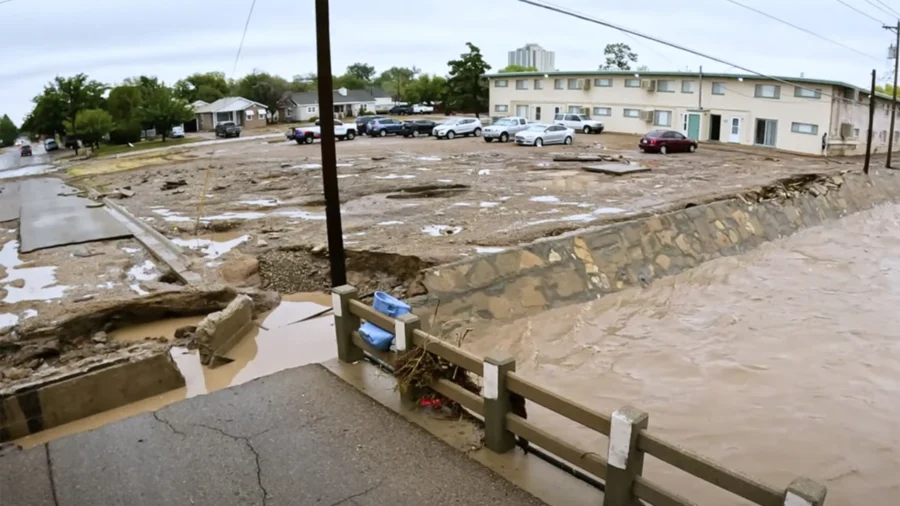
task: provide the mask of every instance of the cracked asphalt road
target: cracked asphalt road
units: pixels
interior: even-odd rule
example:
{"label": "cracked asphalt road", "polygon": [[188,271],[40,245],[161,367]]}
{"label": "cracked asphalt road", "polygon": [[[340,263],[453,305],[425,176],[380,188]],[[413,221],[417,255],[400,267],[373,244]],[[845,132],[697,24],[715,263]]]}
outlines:
{"label": "cracked asphalt road", "polygon": [[289,505],[350,506],[445,504],[476,505],[539,505],[544,503],[378,404],[316,364],[282,372],[240,386],[184,401],[160,410],[117,422],[90,432],[70,436],[27,451],[9,450],[0,453],[0,505],[21,506],[142,505]]}

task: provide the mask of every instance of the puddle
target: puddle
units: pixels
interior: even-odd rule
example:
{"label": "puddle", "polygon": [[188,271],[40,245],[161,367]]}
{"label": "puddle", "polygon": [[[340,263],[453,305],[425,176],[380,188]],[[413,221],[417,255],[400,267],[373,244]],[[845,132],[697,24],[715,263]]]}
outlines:
{"label": "puddle", "polygon": [[157,279],[161,274],[157,269],[154,263],[150,260],[146,260],[142,263],[134,266],[128,271],[128,278],[138,281],[149,281]]}
{"label": "puddle", "polygon": [[478,171],[478,175],[490,175],[490,169],[482,169]]}
{"label": "puddle", "polygon": [[474,204],[467,202],[459,202],[451,204],[451,206],[456,207],[472,207]]}
{"label": "puddle", "polygon": [[462,231],[462,227],[456,226],[451,227],[446,225],[429,225],[422,228],[422,232],[434,237],[444,236],[449,235],[454,235]]}
{"label": "puddle", "polygon": [[312,163],[308,163],[306,164],[301,164],[290,167],[291,169],[312,170],[317,169],[321,169],[323,165]]}
{"label": "puddle", "polygon": [[339,174],[337,177],[340,179],[351,177],[358,177],[358,174]]}
{"label": "puddle", "polygon": [[[595,209],[592,213],[590,213],[571,215],[558,218],[539,220],[526,223],[524,226],[532,226],[549,223],[562,222],[589,222],[598,218],[598,216],[610,214],[617,214],[626,212],[624,209],[608,207],[603,207]],[[559,210],[550,210],[554,212]]]}
{"label": "puddle", "polygon": [[129,285],[130,289],[139,295],[143,296],[144,295],[149,295],[147,294],[151,293],[141,288],[139,284],[133,284]]}
{"label": "puddle", "polygon": [[12,170],[6,170],[0,171],[0,180],[28,176],[44,174],[54,172],[58,170],[58,168],[51,165],[41,164],[43,165],[32,165]]}
{"label": "puddle", "polygon": [[125,247],[121,249],[126,253],[131,254],[133,254],[138,252],[141,250],[138,248]]}
{"label": "puddle", "polygon": [[300,210],[295,210],[285,209],[272,214],[276,216],[314,221],[321,221],[326,219],[326,215],[321,212],[315,212]]}
{"label": "puddle", "polygon": [[378,226],[386,226],[401,225],[405,222],[393,220],[391,221],[386,221],[377,223]]}
{"label": "puddle", "polygon": [[475,249],[476,253],[481,254],[490,254],[503,252],[507,249],[503,247],[476,247]]}
{"label": "puddle", "polygon": [[277,199],[274,198],[270,199],[262,199],[246,200],[242,200],[237,203],[241,204],[254,206],[267,207],[274,207],[279,205],[280,203]]}
{"label": "puddle", "polygon": [[223,241],[217,241],[205,238],[198,238],[184,239],[176,238],[172,239],[173,243],[179,246],[201,251],[206,259],[215,259],[227,253],[239,245],[249,240],[250,235],[243,235],[232,239]]}
{"label": "puddle", "polygon": [[338,163],[337,162],[336,167],[351,167],[355,164],[351,163]]}
{"label": "puddle", "polygon": [[261,212],[227,212],[222,214],[202,217],[200,221],[205,222],[219,220],[252,220],[259,219],[266,216],[268,214]]}
{"label": "puddle", "polygon": [[162,217],[165,221],[172,222],[186,222],[193,221],[190,217],[183,216],[176,212],[168,210],[169,209],[153,209],[152,212]]}
{"label": "puddle", "polygon": [[[6,276],[0,280],[7,293],[2,302],[13,304],[22,301],[43,301],[62,298],[69,286],[58,285],[55,275],[56,266],[22,267],[25,263],[20,260],[18,253],[18,240],[13,240],[6,243],[0,251],[0,265],[6,269]],[[24,285],[20,287],[13,286],[11,283],[18,280],[24,281]]]}
{"label": "puddle", "polygon": [[439,179],[436,181],[443,183],[452,183],[452,180],[450,179]]}
{"label": "puddle", "polygon": [[412,179],[417,177],[414,175],[403,175],[393,174],[393,173],[386,176],[376,176],[373,178],[378,179],[384,180],[401,179]]}
{"label": "puddle", "polygon": [[545,203],[560,203],[560,198],[553,196],[538,196],[528,199],[532,202]]}
{"label": "puddle", "polygon": [[27,319],[36,317],[39,314],[37,310],[33,309],[26,309],[23,313],[23,319]]}
{"label": "puddle", "polygon": [[0,329],[4,329],[8,327],[12,327],[12,326],[17,324],[19,320],[19,316],[14,314],[6,313],[0,315]]}
{"label": "puddle", "polygon": [[499,205],[499,203],[495,202],[490,202],[484,201],[479,203],[479,207],[484,208],[491,208],[495,207]]}
{"label": "puddle", "polygon": [[438,161],[442,160],[442,158],[435,156],[420,156],[415,158],[417,159],[415,160],[426,161]]}

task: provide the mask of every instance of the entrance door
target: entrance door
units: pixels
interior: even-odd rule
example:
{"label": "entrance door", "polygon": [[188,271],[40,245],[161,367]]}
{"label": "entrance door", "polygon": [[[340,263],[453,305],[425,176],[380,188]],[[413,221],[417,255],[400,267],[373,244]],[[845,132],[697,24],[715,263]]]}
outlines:
{"label": "entrance door", "polygon": [[722,119],[720,115],[710,115],[710,128],[709,139],[713,141],[720,141],[721,127]]}
{"label": "entrance door", "polygon": [[736,143],[740,143],[741,117],[733,117],[730,121],[728,142]]}
{"label": "entrance door", "polygon": [[777,128],[777,120],[757,119],[756,122],[756,130],[754,142],[757,144],[767,146],[774,147],[776,144]]}
{"label": "entrance door", "polygon": [[516,116],[527,118],[528,116],[529,106],[527,105],[517,105],[516,108]]}
{"label": "entrance door", "polygon": [[687,118],[687,124],[686,133],[687,137],[693,140],[699,140],[700,132],[700,127],[701,119],[700,114],[688,113]]}

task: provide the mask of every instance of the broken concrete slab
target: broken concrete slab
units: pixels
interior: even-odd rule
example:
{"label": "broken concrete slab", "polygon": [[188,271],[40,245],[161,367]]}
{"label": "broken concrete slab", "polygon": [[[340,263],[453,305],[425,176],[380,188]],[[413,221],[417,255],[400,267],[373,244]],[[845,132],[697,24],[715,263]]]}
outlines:
{"label": "broken concrete slab", "polygon": [[651,169],[643,166],[617,163],[610,163],[606,164],[590,165],[581,167],[583,171],[612,175],[617,176],[633,174],[645,172],[649,172]]}
{"label": "broken concrete slab", "polygon": [[598,162],[605,161],[609,162],[616,161],[624,163],[628,163],[627,159],[620,155],[612,156],[614,155],[592,154],[575,155],[559,154],[555,154],[552,159],[555,162]]}
{"label": "broken concrete slab", "polygon": [[198,324],[194,336],[195,342],[199,345],[202,363],[213,364],[215,357],[224,357],[254,325],[253,320],[253,303],[251,298],[245,295],[239,295],[223,310],[210,314]]}
{"label": "broken concrete slab", "polygon": [[0,223],[15,220],[19,218],[20,210],[19,183],[13,182],[0,184]]}

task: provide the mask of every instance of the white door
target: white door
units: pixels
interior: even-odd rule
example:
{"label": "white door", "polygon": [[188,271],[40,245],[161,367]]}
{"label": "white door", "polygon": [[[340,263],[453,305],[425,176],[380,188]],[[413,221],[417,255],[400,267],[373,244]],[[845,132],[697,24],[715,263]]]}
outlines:
{"label": "white door", "polygon": [[729,142],[736,143],[740,143],[741,118],[737,117],[733,117],[730,121],[729,128]]}
{"label": "white door", "polygon": [[527,105],[517,105],[516,108],[516,116],[527,118],[528,116],[529,110],[529,106]]}

